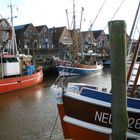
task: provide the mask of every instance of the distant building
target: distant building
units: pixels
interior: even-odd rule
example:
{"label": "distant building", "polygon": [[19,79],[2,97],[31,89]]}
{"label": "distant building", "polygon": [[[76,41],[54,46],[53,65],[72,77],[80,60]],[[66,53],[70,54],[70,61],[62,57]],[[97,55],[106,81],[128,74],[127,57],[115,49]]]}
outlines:
{"label": "distant building", "polygon": [[94,49],[93,48],[95,45],[95,39],[93,35],[92,31],[85,31],[83,32],[82,33],[82,39],[81,37],[82,42],[83,43],[81,43],[85,51],[90,49]]}
{"label": "distant building", "polygon": [[0,50],[1,48],[5,49],[7,49],[3,47],[5,47],[7,42],[8,42],[9,39],[11,39],[11,32],[10,32],[12,27],[11,26],[9,22],[4,18],[2,19],[0,19]]}
{"label": "distant building", "polygon": [[65,26],[63,27],[54,27],[49,29],[51,34],[52,42],[52,47],[55,48],[59,48],[57,47],[62,48],[66,48],[73,43],[72,42],[71,36],[69,32]]}
{"label": "distant building", "polygon": [[32,48],[39,48],[39,34],[37,30],[33,25],[32,23],[28,23],[30,24],[26,24],[13,27],[15,28],[15,29],[17,44],[20,49],[25,49],[30,48],[34,49]]}
{"label": "distant building", "polygon": [[108,39],[104,31],[105,30],[96,30],[91,32],[93,32],[93,35],[95,39],[95,41],[98,47],[104,47],[105,45],[105,43]]}
{"label": "distant building", "polygon": [[39,48],[49,48],[50,44],[50,40],[48,27],[45,25],[41,25],[39,26],[35,26],[35,27],[39,34]]}

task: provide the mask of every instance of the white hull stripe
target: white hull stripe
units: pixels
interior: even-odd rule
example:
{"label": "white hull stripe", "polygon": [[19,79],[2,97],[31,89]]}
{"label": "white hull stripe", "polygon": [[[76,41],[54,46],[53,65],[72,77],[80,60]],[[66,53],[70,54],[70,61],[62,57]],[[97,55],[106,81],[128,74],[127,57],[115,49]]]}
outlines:
{"label": "white hull stripe", "polygon": [[[86,122],[73,118],[65,115],[64,120],[65,122],[78,126],[82,127],[86,129],[92,130],[97,132],[106,134],[111,135],[112,131],[112,129],[110,128],[100,126]],[[139,135],[130,133],[128,131],[127,136],[127,137],[131,138],[135,138],[135,139],[140,137]]]}
{"label": "white hull stripe", "polygon": [[60,66],[60,68],[67,69],[72,69],[85,70],[83,71],[88,70],[86,71],[94,70],[97,71],[95,70],[100,70],[104,67],[103,66],[95,68],[88,68],[90,69],[86,68],[82,68],[74,67],[70,67]]}

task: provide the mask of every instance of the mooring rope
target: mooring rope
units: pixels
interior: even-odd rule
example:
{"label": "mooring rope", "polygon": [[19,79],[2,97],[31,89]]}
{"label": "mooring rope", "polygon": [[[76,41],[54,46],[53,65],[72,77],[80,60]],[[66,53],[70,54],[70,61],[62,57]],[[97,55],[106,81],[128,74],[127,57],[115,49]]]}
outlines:
{"label": "mooring rope", "polygon": [[58,112],[53,126],[49,137],[49,140],[51,140],[52,135],[55,129],[56,124],[58,119]]}

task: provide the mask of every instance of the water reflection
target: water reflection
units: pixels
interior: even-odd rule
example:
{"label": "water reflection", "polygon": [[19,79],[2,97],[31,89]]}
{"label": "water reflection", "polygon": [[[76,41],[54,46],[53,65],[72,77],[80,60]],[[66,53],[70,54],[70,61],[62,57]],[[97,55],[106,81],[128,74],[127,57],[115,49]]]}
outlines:
{"label": "water reflection", "polygon": [[111,87],[111,76],[110,72],[111,73],[110,69],[106,68],[105,68],[100,72],[95,74],[84,76],[71,77],[66,79],[66,84],[65,82],[66,86],[68,82],[81,82],[95,85],[97,87],[100,89],[101,88],[107,88],[107,91],[110,91]]}
{"label": "water reflection", "polygon": [[57,111],[55,104],[54,106],[53,98],[49,92],[49,88],[50,87],[46,86],[46,82],[43,83],[29,88],[23,89],[25,90],[16,91],[5,94],[0,95],[0,140],[46,140],[50,134],[52,129],[52,125],[54,122]]}
{"label": "water reflection", "polygon": [[[12,92],[5,94],[1,94],[0,97],[0,140],[45,140],[49,139],[57,114],[57,110],[54,98],[52,94],[50,92],[50,87],[55,80],[55,78],[49,78],[48,80],[47,76],[43,83],[29,88],[26,88],[22,90]],[[69,82],[84,82],[96,85],[97,86],[106,87],[110,88],[110,70],[106,69],[105,68],[102,72],[94,75],[84,76],[75,77],[67,78],[65,82],[66,85]],[[61,125],[57,124],[53,133],[53,135],[59,135],[62,131],[60,126]]]}

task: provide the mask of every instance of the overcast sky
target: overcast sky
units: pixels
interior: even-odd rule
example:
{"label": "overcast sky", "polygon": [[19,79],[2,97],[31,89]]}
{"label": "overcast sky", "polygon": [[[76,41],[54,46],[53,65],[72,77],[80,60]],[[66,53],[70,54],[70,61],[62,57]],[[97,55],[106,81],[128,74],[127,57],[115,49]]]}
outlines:
{"label": "overcast sky", "polygon": [[[1,5],[0,9],[0,13],[2,17],[6,18],[10,17],[10,8],[9,10],[8,6],[10,3],[10,1],[13,5],[13,16],[17,16],[17,17],[14,21],[14,25],[20,25],[24,24],[31,23],[35,26],[40,25],[46,25],[49,27],[47,28],[66,26],[68,25],[66,13],[66,8],[68,11],[68,15],[70,26],[72,22],[73,8],[73,0],[5,0],[0,0]],[[80,24],[81,12],[81,8],[84,7],[84,9],[82,19],[82,30],[88,30],[90,26],[90,25],[94,20],[98,13],[100,8],[104,1],[105,1],[104,7],[103,7],[94,23],[92,27],[92,30],[96,30],[105,29],[106,32],[108,32],[108,28],[105,28],[106,26],[113,16],[122,2],[123,0],[75,0],[75,11],[76,21],[76,25],[78,28]],[[123,4],[117,13],[113,20],[125,20],[126,22],[128,35],[130,31],[133,23],[135,14],[140,0],[124,0]],[[140,29],[140,23],[139,25],[139,31]]]}

